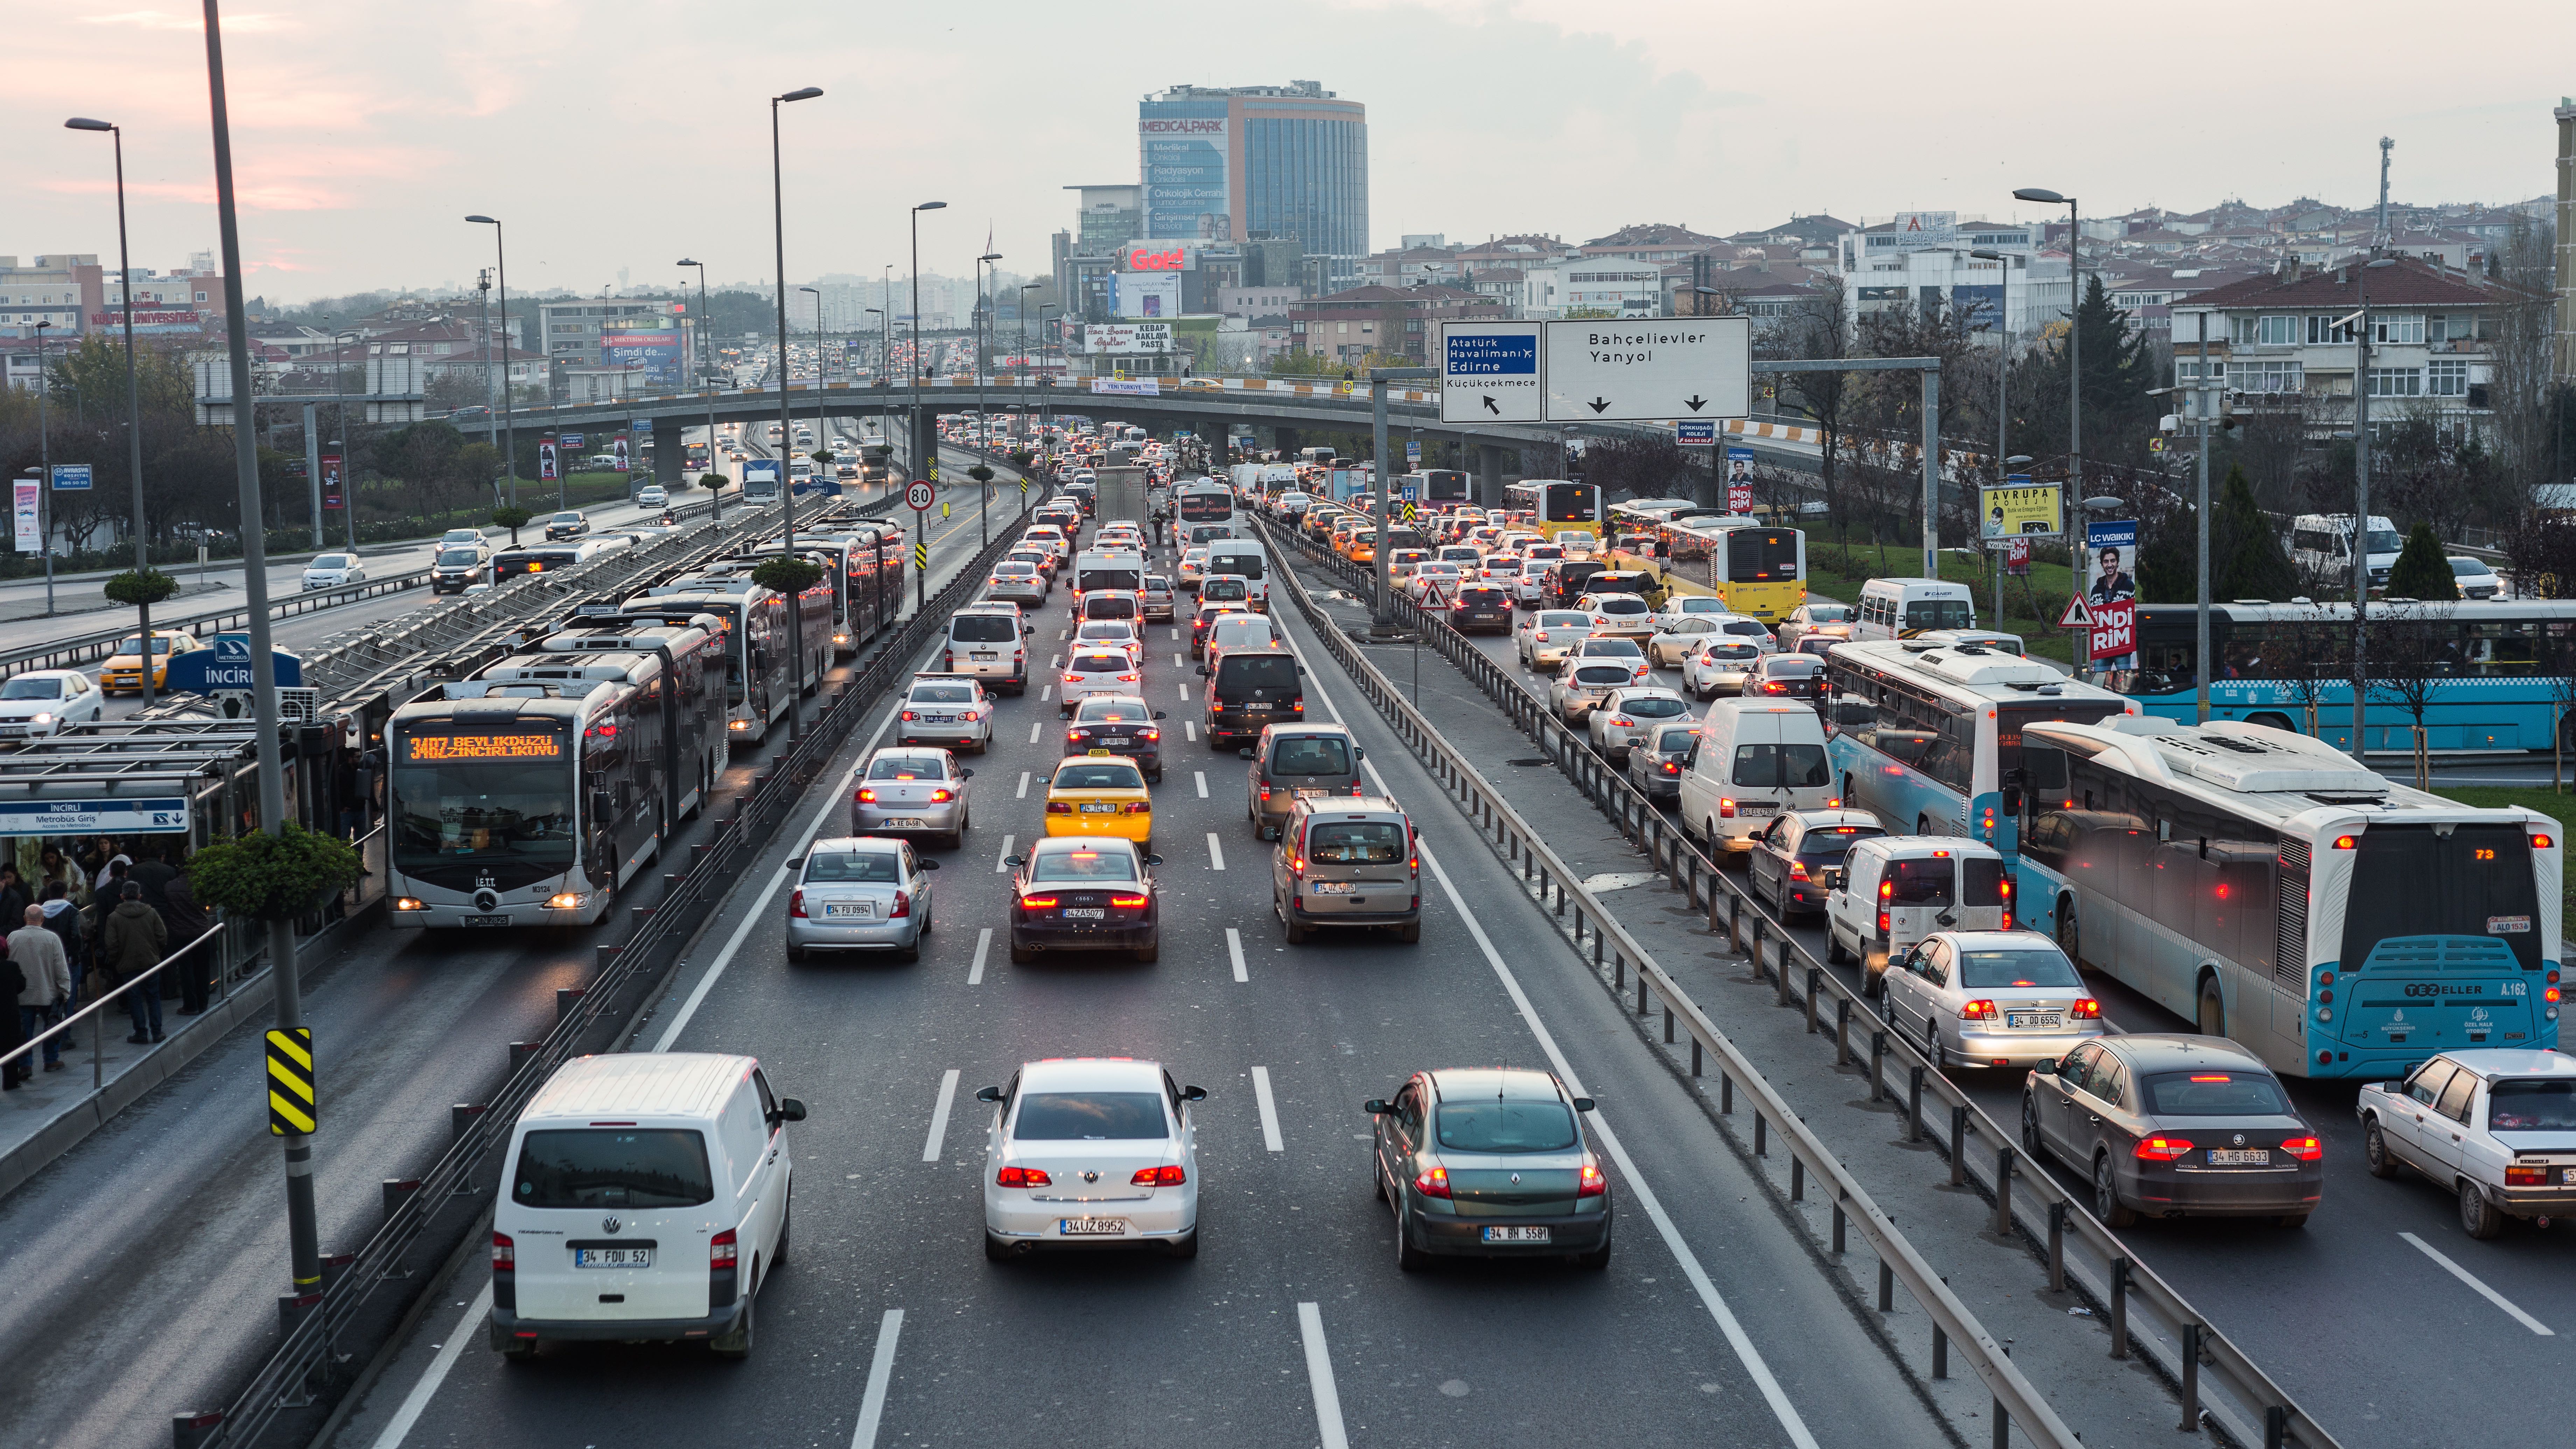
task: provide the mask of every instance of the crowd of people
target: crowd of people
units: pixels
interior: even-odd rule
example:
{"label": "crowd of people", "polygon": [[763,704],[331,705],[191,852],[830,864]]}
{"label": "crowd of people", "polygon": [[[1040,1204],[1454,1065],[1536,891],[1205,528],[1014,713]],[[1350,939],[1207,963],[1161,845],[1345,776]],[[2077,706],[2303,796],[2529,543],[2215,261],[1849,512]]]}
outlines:
{"label": "crowd of people", "polygon": [[[124,842],[105,836],[41,847],[31,876],[14,860],[0,861],[0,925],[12,927],[0,947],[0,992],[15,996],[16,1011],[0,1013],[0,1056],[6,1056],[91,1002],[122,992],[135,1045],[164,1040],[164,999],[175,998],[178,1016],[200,1015],[208,1006],[215,953],[210,944],[189,952],[171,970],[150,974],[168,955],[205,935],[212,918],[196,901],[184,860],[155,836]],[[16,1090],[38,1071],[61,1070],[60,1038],[46,1040],[41,1052],[12,1057],[0,1072],[0,1089]]]}

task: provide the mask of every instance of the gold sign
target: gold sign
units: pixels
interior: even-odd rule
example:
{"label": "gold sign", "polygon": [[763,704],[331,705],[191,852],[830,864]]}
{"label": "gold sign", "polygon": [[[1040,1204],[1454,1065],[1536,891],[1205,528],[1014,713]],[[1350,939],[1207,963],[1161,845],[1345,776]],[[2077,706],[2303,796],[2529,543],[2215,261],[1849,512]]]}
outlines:
{"label": "gold sign", "polygon": [[408,735],[403,738],[403,760],[408,763],[437,763],[497,760],[560,759],[565,753],[565,737],[551,732],[521,732],[517,733]]}

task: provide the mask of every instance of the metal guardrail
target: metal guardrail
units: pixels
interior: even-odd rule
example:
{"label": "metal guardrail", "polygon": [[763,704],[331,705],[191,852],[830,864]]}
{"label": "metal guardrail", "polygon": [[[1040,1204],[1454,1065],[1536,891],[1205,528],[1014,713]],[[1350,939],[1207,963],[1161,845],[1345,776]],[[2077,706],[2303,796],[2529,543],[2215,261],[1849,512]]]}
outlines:
{"label": "metal guardrail", "polygon": [[2043,1449],[2077,1449],[2080,1441],[1930,1264],[1897,1229],[1864,1188],[1781,1097],[1754,1064],[1672,980],[1512,805],[1435,727],[1312,600],[1294,569],[1282,570],[1291,601],[1368,697],[1533,893],[1538,903],[1569,923],[1578,951],[1588,944],[1595,967],[1608,957],[1616,991],[1633,972],[1642,1016],[1650,988],[1661,1001],[1668,1029],[1676,1024],[1690,1034],[1695,1076],[1713,1055],[1721,1077],[1724,1110],[1731,1111],[1738,1087],[1751,1100],[1757,1155],[1767,1155],[1767,1140],[1776,1132],[1794,1156],[1793,1201],[1812,1176],[1831,1197],[1836,1247],[1843,1243],[1846,1226],[1856,1228],[1881,1262],[1880,1307],[1891,1307],[1891,1289],[1900,1283],[1936,1326],[1935,1374],[1947,1347],[1954,1344],[1993,1397],[1999,1445],[2010,1423]]}
{"label": "metal guardrail", "polygon": [[795,741],[755,771],[751,787],[705,841],[692,846],[685,871],[665,873],[662,897],[650,906],[629,906],[638,927],[622,945],[596,947],[599,971],[586,986],[558,993],[559,1021],[542,1042],[512,1046],[513,1071],[487,1102],[454,1108],[454,1143],[419,1179],[386,1184],[386,1220],[357,1252],[326,1262],[325,1289],[293,1304],[282,1342],[224,1411],[177,1415],[173,1435],[182,1449],[254,1445],[290,1412],[322,1410],[348,1387],[348,1366],[335,1345],[359,1332],[370,1314],[386,1317],[377,1295],[391,1284],[407,1284],[406,1301],[425,1286],[425,1277],[403,1266],[434,1221],[443,1217],[461,1234],[480,1224],[495,1150],[507,1141],[520,1110],[563,1062],[583,1052],[610,1050],[682,949],[874,705],[911,673],[912,660],[943,631],[947,617],[981,587],[992,563],[1017,543],[1016,531],[1000,533],[964,566],[835,693]]}
{"label": "metal guardrail", "polygon": [[[67,667],[111,656],[117,643],[136,634],[134,629],[121,627],[82,635],[0,655],[0,676],[31,668],[44,669]],[[431,571],[424,569],[331,589],[310,591],[271,601],[269,614],[272,620],[323,610],[370,597],[417,588],[429,582]],[[152,621],[156,633],[166,630],[196,633],[247,629],[252,613],[245,605],[232,608]]]}
{"label": "metal guardrail", "polygon": [[[2027,1160],[2022,1142],[1984,1111],[1911,1041],[1884,1019],[1718,866],[1538,697],[1447,623],[1398,594],[1397,615],[1481,688],[1621,830],[1705,917],[1707,930],[1726,932],[1730,949],[1749,956],[1756,980],[1771,979],[1778,1005],[1803,1007],[1811,1032],[1830,1033],[1838,1064],[1852,1057],[1855,1030],[1866,1034],[1873,1102],[1887,1099],[1889,1057],[1906,1069],[1904,1118],[1909,1142],[1924,1139],[1926,1095],[1947,1109],[1947,1131],[1931,1140],[1949,1162],[1951,1186],[1968,1186],[1993,1202],[1996,1233],[2019,1231],[2045,1263],[2051,1291],[2074,1285],[2106,1310],[2115,1358],[2137,1353],[2180,1391],[2183,1431],[2211,1421],[2237,1443],[2276,1449],[2340,1449],[2335,1438],[2184,1297],[2145,1265],[2076,1197]],[[1625,936],[1534,836],[1521,852],[1544,859],[1556,872],[1560,915],[1572,880],[1579,936],[1588,911],[1598,963],[1603,929],[1626,956],[1610,960],[1614,993],[1628,990],[1627,965],[1635,965],[1638,1015],[1647,1014],[1649,988],[1662,999],[1668,1019],[1688,1021],[1695,1043],[1708,1044],[1699,1010]],[[1290,594],[1391,720],[1422,720],[1312,603],[1292,569]],[[1374,576],[1294,532],[1293,545],[1361,590],[1374,589]],[[1510,809],[1435,733],[1428,737],[1462,774],[1452,788],[1481,791],[1504,813]],[[1979,1149],[1991,1165],[1981,1174],[1969,1165]],[[1830,1001],[1831,1025],[1819,1030],[1820,1010]]]}

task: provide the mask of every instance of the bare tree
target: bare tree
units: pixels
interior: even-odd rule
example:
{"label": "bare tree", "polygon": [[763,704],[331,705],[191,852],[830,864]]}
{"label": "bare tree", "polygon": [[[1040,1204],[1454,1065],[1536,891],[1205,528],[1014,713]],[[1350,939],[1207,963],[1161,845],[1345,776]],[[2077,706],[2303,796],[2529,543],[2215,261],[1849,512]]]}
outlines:
{"label": "bare tree", "polygon": [[[1844,437],[1859,390],[1852,372],[1828,371],[1779,374],[1781,407],[1813,421],[1821,436],[1820,482],[1823,501],[1838,531],[1848,524],[1841,493],[1839,467]],[[1855,335],[1847,293],[1837,280],[1826,279],[1813,293],[1789,309],[1777,329],[1764,335],[1764,354],[1783,360],[1828,360],[1852,358]]]}

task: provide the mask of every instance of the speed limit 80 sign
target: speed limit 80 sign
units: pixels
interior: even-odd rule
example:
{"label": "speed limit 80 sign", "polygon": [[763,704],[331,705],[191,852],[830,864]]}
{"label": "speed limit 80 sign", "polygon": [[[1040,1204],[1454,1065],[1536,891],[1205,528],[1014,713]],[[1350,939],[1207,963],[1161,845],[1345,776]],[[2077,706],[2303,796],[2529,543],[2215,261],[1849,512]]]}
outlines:
{"label": "speed limit 80 sign", "polygon": [[906,497],[907,505],[916,512],[925,512],[934,505],[936,491],[932,483],[922,480],[913,480],[908,487]]}

